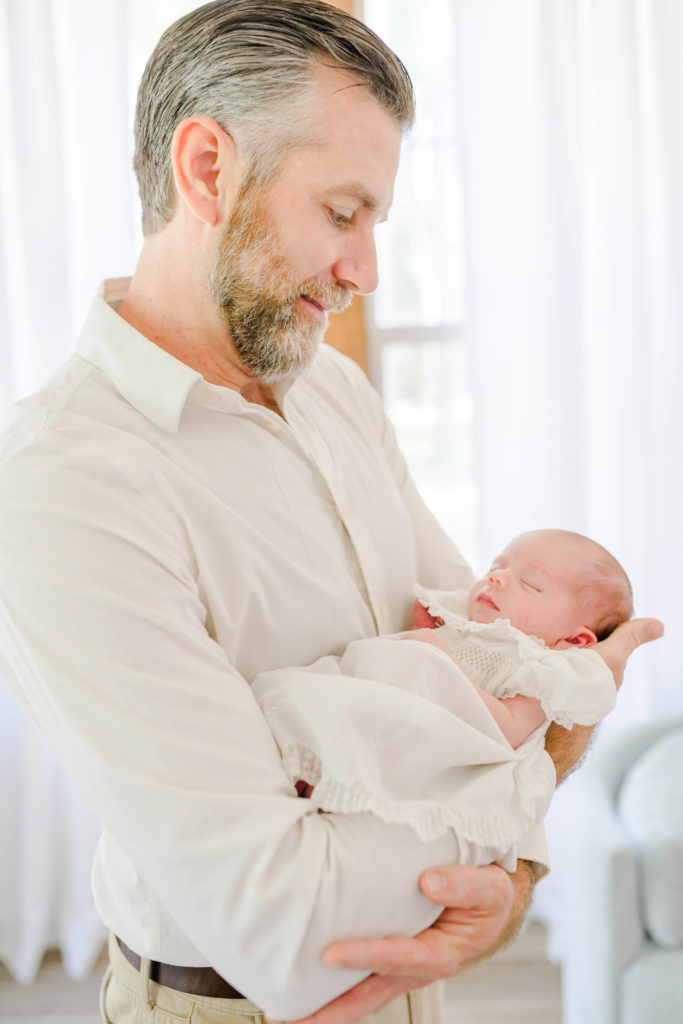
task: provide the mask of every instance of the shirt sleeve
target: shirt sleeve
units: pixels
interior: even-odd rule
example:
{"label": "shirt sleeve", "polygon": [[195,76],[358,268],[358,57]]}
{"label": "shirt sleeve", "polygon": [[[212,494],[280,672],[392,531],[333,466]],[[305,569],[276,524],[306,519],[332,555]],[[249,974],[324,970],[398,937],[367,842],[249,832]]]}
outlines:
{"label": "shirt sleeve", "polygon": [[97,456],[45,451],[38,442],[5,463],[0,472],[0,665],[8,682],[102,822],[192,943],[222,975],[269,1014],[281,1019],[305,1016],[361,980],[363,973],[323,967],[320,954],[332,940],[419,932],[437,917],[440,909],[420,894],[417,879],[426,867],[454,862],[455,849],[449,836],[423,844],[409,827],[383,823],[366,814],[318,815],[296,796],[282,768],[279,754],[247,681],[238,674],[211,633],[182,523],[146,482],[131,477],[131,470]]}

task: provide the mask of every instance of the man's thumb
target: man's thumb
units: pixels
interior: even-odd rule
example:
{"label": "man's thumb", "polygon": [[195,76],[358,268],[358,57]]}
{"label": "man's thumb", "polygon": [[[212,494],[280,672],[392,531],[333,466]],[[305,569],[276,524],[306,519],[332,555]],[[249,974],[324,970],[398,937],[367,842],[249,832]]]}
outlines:
{"label": "man's thumb", "polygon": [[662,622],[655,618],[640,618],[631,620],[624,625],[625,631],[628,626],[628,630],[633,649],[644,643],[652,641],[661,637],[664,632],[664,626]]}

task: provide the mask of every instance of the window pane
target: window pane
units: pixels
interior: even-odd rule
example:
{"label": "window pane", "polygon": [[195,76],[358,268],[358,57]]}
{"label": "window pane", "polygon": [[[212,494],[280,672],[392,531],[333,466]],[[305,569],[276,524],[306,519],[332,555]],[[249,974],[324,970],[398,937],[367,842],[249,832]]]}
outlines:
{"label": "window pane", "polygon": [[364,0],[364,20],[400,55],[413,79],[417,101],[416,125],[404,144],[390,220],[376,231],[381,282],[374,301],[374,314],[377,327],[457,325],[464,319],[464,274],[461,190],[457,154],[455,93],[452,74],[453,54],[452,6],[449,0],[422,0],[417,11],[414,0]]}
{"label": "window pane", "polygon": [[467,348],[462,341],[401,341],[382,345],[383,396],[385,408],[396,429],[399,445],[407,460],[413,477],[423,499],[471,564],[476,562],[476,493],[473,476],[472,442],[473,412],[469,383]]}

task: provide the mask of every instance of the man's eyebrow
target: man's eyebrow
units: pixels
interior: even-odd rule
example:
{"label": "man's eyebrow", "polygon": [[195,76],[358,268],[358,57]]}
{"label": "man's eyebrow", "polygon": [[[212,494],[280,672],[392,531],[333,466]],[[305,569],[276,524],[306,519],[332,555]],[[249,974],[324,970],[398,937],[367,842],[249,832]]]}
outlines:
{"label": "man's eyebrow", "polygon": [[[376,197],[363,186],[356,183],[350,183],[336,186],[326,192],[326,197],[329,199],[340,196],[348,196],[358,200],[362,206],[372,212],[376,212],[379,207]],[[379,223],[385,222],[388,218],[386,213],[379,219]]]}

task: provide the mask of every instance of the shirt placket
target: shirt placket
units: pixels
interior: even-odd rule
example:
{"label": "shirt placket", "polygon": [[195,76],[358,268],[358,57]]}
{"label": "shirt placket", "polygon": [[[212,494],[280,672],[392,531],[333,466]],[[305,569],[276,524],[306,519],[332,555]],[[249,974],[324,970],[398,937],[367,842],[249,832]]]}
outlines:
{"label": "shirt placket", "polygon": [[377,633],[386,633],[391,626],[387,602],[384,596],[386,586],[384,570],[372,538],[363,522],[360,508],[355,509],[345,494],[330,452],[323,437],[312,436],[305,428],[262,406],[245,402],[239,395],[225,394],[224,390],[207,385],[202,394],[202,404],[216,411],[223,409],[235,414],[249,417],[281,443],[296,451],[297,455],[306,460],[325,499],[333,508],[346,535],[355,559],[356,580],[360,591],[373,619]]}
{"label": "shirt placket", "polygon": [[314,437],[299,427],[290,427],[292,435],[301,450],[314,468],[334,507],[339,520],[347,535],[356,560],[365,601],[373,617],[377,634],[386,633],[390,628],[390,614],[385,596],[386,584],[386,575],[374,541],[364,521],[360,507],[353,504],[342,486],[338,470],[323,437]]}

